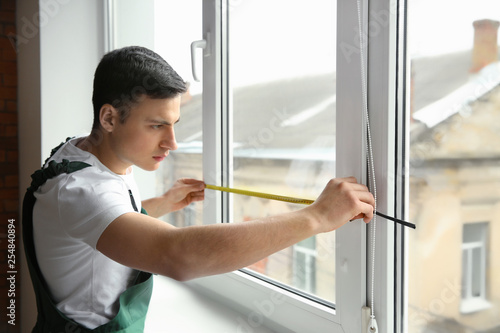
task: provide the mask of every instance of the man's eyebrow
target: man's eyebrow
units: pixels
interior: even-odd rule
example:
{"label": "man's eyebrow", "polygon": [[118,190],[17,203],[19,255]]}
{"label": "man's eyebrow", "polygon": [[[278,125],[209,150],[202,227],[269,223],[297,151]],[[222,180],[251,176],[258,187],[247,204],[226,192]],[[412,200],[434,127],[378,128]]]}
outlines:
{"label": "man's eyebrow", "polygon": [[[149,119],[148,117],[147,121],[151,123],[159,124],[164,125],[171,125],[171,123],[167,121],[163,120],[153,119]],[[178,123],[180,120],[180,116],[175,122],[174,124]]]}

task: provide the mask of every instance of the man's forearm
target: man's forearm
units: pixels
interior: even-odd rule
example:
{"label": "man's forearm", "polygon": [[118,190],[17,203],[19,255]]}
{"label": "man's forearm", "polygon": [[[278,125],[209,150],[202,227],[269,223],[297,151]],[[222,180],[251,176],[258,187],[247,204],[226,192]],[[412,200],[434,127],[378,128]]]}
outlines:
{"label": "man's forearm", "polygon": [[169,212],[164,209],[163,200],[159,197],[156,197],[145,200],[144,199],[141,203],[143,208],[147,211],[148,215],[157,218],[162,216],[168,213]]}
{"label": "man's forearm", "polygon": [[[97,244],[97,249],[112,259],[124,265],[169,276],[175,279],[184,280],[202,276],[227,272],[244,267],[300,241],[319,233],[335,230],[350,220],[361,217],[368,223],[373,216],[374,199],[365,186],[357,183],[354,177],[347,178],[331,180],[314,203],[299,211],[259,219],[252,222],[229,224],[220,224],[177,228],[150,216],[134,213],[127,213],[115,219],[102,233]],[[182,200],[180,206],[198,199],[202,199],[203,191],[195,192],[189,190],[189,200]]]}
{"label": "man's forearm", "polygon": [[309,214],[299,211],[242,223],[222,224],[203,226],[192,226],[168,231],[165,235],[166,242],[163,263],[167,269],[167,275],[174,274],[176,279],[185,280],[203,276],[229,272],[249,265],[274,253],[312,236],[318,231]]}

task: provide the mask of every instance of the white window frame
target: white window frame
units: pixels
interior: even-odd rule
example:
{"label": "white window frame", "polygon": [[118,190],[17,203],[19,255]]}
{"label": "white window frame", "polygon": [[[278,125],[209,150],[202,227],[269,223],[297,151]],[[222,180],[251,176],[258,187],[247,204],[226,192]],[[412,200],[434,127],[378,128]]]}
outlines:
{"label": "white window frame", "polygon": [[[368,43],[369,47],[368,68],[368,107],[370,118],[377,189],[377,211],[402,219],[408,219],[409,177],[409,140],[409,77],[406,75],[409,61],[406,52],[406,0],[370,0],[368,13],[369,21]],[[375,313],[377,319],[379,332],[407,332],[408,289],[407,278],[408,229],[378,217],[376,230],[375,271],[375,287],[373,292]],[[371,281],[371,252],[368,259],[368,280]],[[371,304],[371,283],[368,282],[368,304]],[[367,239],[372,239],[371,228]]]}
{"label": "white window frame", "polygon": [[[482,241],[463,243],[462,246],[462,252],[463,256],[467,256],[467,283],[464,284],[465,287],[464,290],[466,294],[462,301],[464,302],[478,298],[479,299],[484,300],[486,297],[486,273],[485,275],[486,257],[485,244],[483,240]],[[480,296],[472,296],[472,290],[473,270],[472,268],[474,259],[473,256],[473,250],[480,250],[480,265],[479,278],[481,283],[480,292]],[[464,279],[464,276],[461,277]]]}
{"label": "white window frame", "polygon": [[[272,285],[240,271],[191,281],[190,285],[218,300],[250,316],[257,311],[256,305],[271,301],[278,295],[280,301],[273,305],[273,311],[262,318],[262,324],[277,331],[290,330],[297,332],[362,332],[365,327],[362,318],[367,312],[361,310],[369,301],[367,294],[367,227],[362,223],[349,223],[337,231],[336,236],[336,310],[332,309]],[[395,149],[394,128],[402,126],[407,122],[407,117],[396,118],[395,111],[404,105],[396,105],[396,96],[406,93],[396,85],[398,77],[404,77],[404,70],[396,68],[396,61],[407,63],[404,54],[395,52],[402,37],[397,35],[398,25],[405,24],[396,20],[397,12],[393,9],[403,12],[404,8],[398,6],[398,0],[370,0],[361,0],[364,29],[370,24],[377,25],[378,30],[369,32],[370,59],[365,52],[368,71],[369,105],[372,127],[378,191],[378,207],[382,211],[404,217],[405,195],[408,190],[403,190],[407,177],[387,177],[396,174],[395,169],[405,170],[409,160],[395,161],[395,154],[405,149],[406,145],[401,144]],[[203,74],[204,80],[203,132],[204,152],[203,160],[204,178],[207,183],[230,185],[229,169],[231,158],[231,131],[224,132],[223,128],[230,121],[227,88],[227,46],[223,41],[226,36],[226,21],[217,19],[228,13],[222,0],[204,1],[203,35],[209,44],[208,51],[204,55]],[[336,177],[353,175],[366,184],[365,125],[365,115],[351,110],[362,110],[361,89],[361,68],[359,58],[359,49],[349,57],[344,55],[340,45],[359,46],[356,40],[359,36],[356,1],[338,1],[337,39],[337,86],[337,136],[348,140],[337,140]],[[380,332],[402,332],[405,328],[405,272],[404,255],[394,255],[405,251],[404,237],[407,231],[381,220],[377,227],[376,273],[375,308]],[[220,193],[213,193],[206,198],[207,203],[204,208],[204,221],[221,221],[226,216],[229,198]],[[379,22],[377,17],[369,17],[373,11],[388,14],[388,22]],[[398,139],[404,143],[407,134],[401,131]]]}

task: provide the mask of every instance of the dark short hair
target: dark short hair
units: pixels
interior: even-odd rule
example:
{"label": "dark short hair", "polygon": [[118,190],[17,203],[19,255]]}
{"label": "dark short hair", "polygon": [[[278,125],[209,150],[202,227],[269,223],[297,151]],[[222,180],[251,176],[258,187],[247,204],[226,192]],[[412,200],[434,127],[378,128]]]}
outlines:
{"label": "dark short hair", "polygon": [[120,116],[120,121],[124,122],[128,116],[131,108],[139,102],[145,96],[156,99],[173,98],[186,91],[186,84],[183,80],[163,58],[153,51],[144,47],[132,46],[115,50],[104,55],[95,72],[92,98],[94,113],[93,129],[98,129],[100,125],[99,115],[101,107],[105,104],[109,104],[118,109]]}

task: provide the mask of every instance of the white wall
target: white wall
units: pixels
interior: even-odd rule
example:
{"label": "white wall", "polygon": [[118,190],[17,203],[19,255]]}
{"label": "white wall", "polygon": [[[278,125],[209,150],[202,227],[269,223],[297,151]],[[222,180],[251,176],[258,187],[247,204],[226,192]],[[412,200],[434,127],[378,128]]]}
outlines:
{"label": "white wall", "polygon": [[[92,121],[92,86],[94,70],[103,53],[103,34],[102,1],[95,0],[79,1],[57,0],[45,1],[41,0],[40,5],[40,17],[47,17],[47,23],[40,28],[41,93],[41,100],[42,156],[48,156],[51,149],[67,137],[90,132]],[[44,4],[54,4],[49,6]]]}
{"label": "white wall", "polygon": [[[91,100],[93,73],[104,51],[103,28],[103,0],[39,0],[17,0],[17,31],[27,42],[20,46],[18,55],[19,137],[20,179],[21,197],[30,182],[29,175],[38,168],[49,154],[51,149],[67,137],[76,135],[90,131],[92,119],[92,107]],[[241,322],[243,315],[198,293],[187,285],[163,278],[156,278],[157,281],[147,322],[148,332],[248,332],[248,326],[242,326]],[[36,320],[36,306],[27,268],[24,264],[21,273],[21,332],[30,332]],[[263,327],[251,328],[254,333],[265,333],[271,331]]]}

